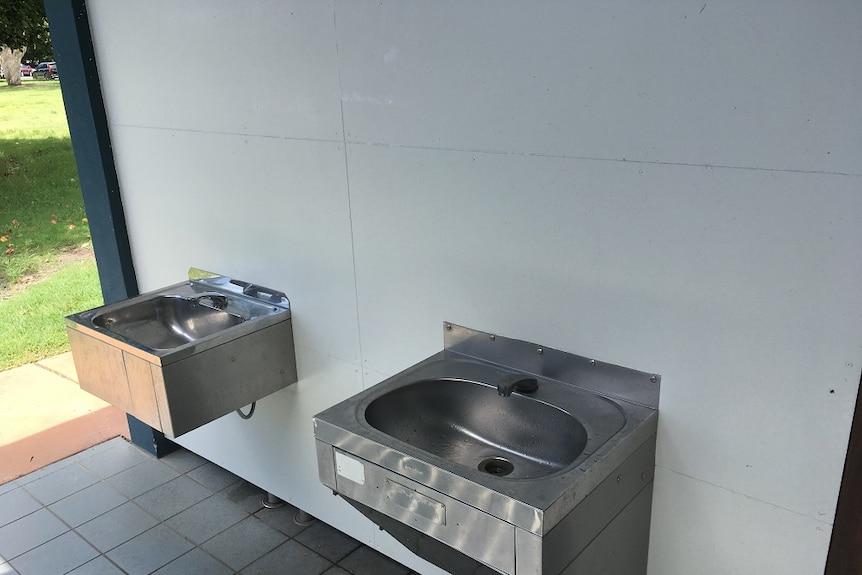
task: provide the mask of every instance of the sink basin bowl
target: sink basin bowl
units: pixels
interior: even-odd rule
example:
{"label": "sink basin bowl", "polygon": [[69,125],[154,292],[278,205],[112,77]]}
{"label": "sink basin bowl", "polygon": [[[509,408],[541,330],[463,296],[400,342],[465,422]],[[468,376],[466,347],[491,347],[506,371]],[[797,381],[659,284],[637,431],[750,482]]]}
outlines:
{"label": "sink basin bowl", "polygon": [[189,280],[119,302],[71,315],[66,318],[67,333],[81,388],[124,410],[169,436],[175,437],[249,404],[297,381],[289,302],[283,293],[192,268]]}
{"label": "sink basin bowl", "polygon": [[92,318],[93,324],[151,348],[160,350],[174,348],[206,337],[246,321],[243,317],[201,303],[201,298],[194,298],[171,295],[166,295],[140,301],[108,312],[99,313]]}
{"label": "sink basin bowl", "polygon": [[372,427],[401,441],[454,463],[495,475],[514,479],[539,477],[554,473],[570,466],[583,451],[587,443],[587,434],[583,425],[570,414],[554,406],[517,394],[501,398],[496,388],[479,382],[451,378],[421,381],[397,388],[371,401],[365,410],[365,419]]}

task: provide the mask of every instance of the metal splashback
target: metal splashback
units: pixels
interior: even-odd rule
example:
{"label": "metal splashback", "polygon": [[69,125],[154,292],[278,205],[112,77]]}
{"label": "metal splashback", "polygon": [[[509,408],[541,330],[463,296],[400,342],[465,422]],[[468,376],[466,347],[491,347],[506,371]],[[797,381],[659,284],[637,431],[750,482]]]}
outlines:
{"label": "metal splashback", "polygon": [[542,345],[479,331],[447,322],[444,326],[444,349],[453,352],[566,383],[611,399],[618,399],[654,409],[658,408],[661,375],[647,373],[558,350]]}

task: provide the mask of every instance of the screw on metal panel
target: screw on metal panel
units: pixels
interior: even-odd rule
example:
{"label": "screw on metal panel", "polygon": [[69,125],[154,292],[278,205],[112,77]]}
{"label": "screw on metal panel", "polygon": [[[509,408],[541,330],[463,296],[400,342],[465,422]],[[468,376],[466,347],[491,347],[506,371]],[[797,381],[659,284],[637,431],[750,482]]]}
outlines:
{"label": "screw on metal panel", "polygon": [[448,330],[451,330],[452,329],[452,325],[450,324],[446,324],[445,328]]}
{"label": "screw on metal panel", "polygon": [[542,349],[541,347],[537,349],[537,351],[539,354],[543,354],[543,347]]}
{"label": "screw on metal panel", "polygon": [[591,359],[590,361],[590,365],[592,366],[596,366],[597,364],[596,360],[595,359]]}
{"label": "screw on metal panel", "polygon": [[493,334],[490,334],[489,336],[490,340],[494,341],[496,338],[497,337]]}
{"label": "screw on metal panel", "polygon": [[616,482],[619,483],[621,482],[621,476],[618,475],[616,478]]}
{"label": "screw on metal panel", "polygon": [[650,378],[650,382],[655,383],[658,381],[658,377],[654,375],[653,374]]}

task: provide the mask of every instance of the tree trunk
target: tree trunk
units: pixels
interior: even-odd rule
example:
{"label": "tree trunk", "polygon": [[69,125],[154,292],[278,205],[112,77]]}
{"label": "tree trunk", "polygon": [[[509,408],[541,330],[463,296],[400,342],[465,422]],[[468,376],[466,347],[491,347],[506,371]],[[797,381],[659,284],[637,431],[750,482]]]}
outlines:
{"label": "tree trunk", "polygon": [[13,49],[7,46],[0,47],[0,67],[6,79],[7,85],[14,86],[21,86],[21,72],[20,68],[22,59],[26,51],[26,47],[19,49]]}

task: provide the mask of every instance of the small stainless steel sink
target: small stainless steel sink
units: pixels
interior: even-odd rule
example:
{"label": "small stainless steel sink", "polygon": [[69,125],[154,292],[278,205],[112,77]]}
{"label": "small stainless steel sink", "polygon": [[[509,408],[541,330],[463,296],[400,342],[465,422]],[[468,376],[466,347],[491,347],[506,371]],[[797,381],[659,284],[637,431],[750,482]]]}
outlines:
{"label": "small stainless steel sink", "polygon": [[117,406],[170,436],[175,437],[296,382],[297,378],[289,302],[283,293],[246,282],[192,268],[188,280],[123,301],[66,317],[67,331],[80,385],[85,390]]}
{"label": "small stainless steel sink", "polygon": [[243,317],[211,305],[207,305],[202,300],[218,301],[217,296],[187,297],[176,295],[160,295],[150,299],[146,299],[110,310],[98,313],[91,318],[93,324],[130,340],[136,341],[149,348],[162,350],[174,348],[215,334],[246,321]]}
{"label": "small stainless steel sink", "polygon": [[[637,573],[645,569],[660,377],[541,346],[445,323],[444,350],[390,378],[314,416],[320,480],[419,555],[452,573],[558,574],[592,554],[584,551],[597,539],[599,548],[610,544],[598,536],[619,516],[624,529],[609,529],[607,533],[637,534],[635,544],[612,542],[625,560],[608,572]],[[572,573],[595,571],[581,566]],[[530,382],[523,389],[511,382]]]}

